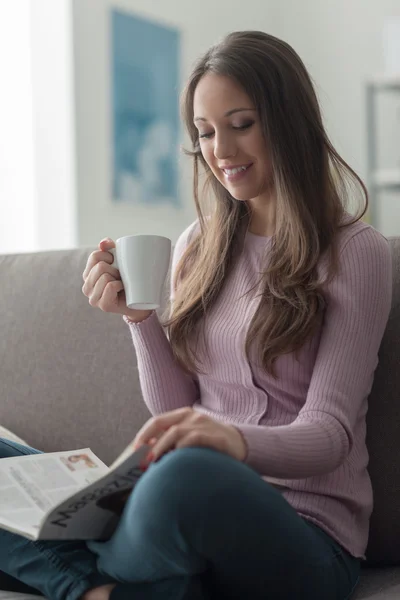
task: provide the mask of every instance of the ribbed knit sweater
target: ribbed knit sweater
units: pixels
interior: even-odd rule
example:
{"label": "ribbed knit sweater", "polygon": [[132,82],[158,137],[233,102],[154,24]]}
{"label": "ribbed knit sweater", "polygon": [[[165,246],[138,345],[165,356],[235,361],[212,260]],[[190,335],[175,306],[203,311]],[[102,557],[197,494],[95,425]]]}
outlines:
{"label": "ribbed knit sweater", "polygon": [[[249,296],[246,292],[259,282],[272,239],[247,233],[243,249],[215,304],[210,310],[204,325],[207,347],[203,349],[200,335],[196,351],[200,357],[202,373],[192,378],[185,373],[174,358],[167,336],[155,312],[141,324],[129,324],[137,356],[142,392],[150,413],[157,414],[188,405],[218,421],[234,425],[242,432],[248,447],[246,463],[278,489],[299,514],[320,526],[354,556],[363,557],[366,549],[373,498],[371,484],[367,469],[366,420],[368,400],[378,359],[378,351],[390,311],[392,274],[390,252],[387,239],[362,221],[341,230],[338,237],[339,271],[323,288],[326,305],[321,325],[316,333],[297,354],[286,354],[276,361],[276,380],[260,366],[254,344],[247,361],[244,347],[247,331],[259,301],[256,288]],[[196,222],[180,236],[174,251],[172,272],[187,245],[189,236],[197,227]],[[327,261],[321,257],[319,267],[322,282],[327,271]]]}

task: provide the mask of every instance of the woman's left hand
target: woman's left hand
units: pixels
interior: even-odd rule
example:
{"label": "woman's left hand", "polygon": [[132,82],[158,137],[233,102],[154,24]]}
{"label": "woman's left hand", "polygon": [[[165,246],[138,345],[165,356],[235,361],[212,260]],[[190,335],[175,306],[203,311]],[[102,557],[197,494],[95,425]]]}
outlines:
{"label": "woman's left hand", "polygon": [[137,435],[133,443],[135,449],[145,444],[153,445],[151,451],[147,457],[147,464],[156,460],[169,451],[180,448],[189,447],[204,447],[211,448],[231,456],[241,462],[245,459],[247,452],[246,444],[239,430],[233,426],[220,423],[207,416],[197,412],[190,408],[185,408],[174,410],[152,418],[144,425]]}

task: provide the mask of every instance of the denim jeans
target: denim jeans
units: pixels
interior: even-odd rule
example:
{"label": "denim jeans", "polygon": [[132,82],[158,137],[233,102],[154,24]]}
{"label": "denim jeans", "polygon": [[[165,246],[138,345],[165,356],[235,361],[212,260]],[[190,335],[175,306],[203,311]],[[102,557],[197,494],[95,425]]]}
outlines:
{"label": "denim jeans", "polygon": [[[360,561],[349,554],[335,541],[318,527],[301,518],[276,489],[271,486],[249,467],[221,453],[209,449],[189,448],[170,452],[147,470],[129,498],[117,529],[109,541],[101,542],[32,541],[0,529],[0,570],[36,590],[51,600],[76,600],[90,588],[115,581],[121,582],[112,597],[133,600],[211,600],[224,598],[262,600],[344,600],[350,597],[359,577]],[[38,452],[0,438],[0,458]]]}

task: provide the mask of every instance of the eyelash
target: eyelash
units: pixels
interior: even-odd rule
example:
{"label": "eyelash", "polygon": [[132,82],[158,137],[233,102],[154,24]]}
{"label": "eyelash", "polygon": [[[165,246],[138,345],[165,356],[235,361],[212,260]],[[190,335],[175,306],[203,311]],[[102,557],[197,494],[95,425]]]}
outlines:
{"label": "eyelash", "polygon": [[[255,122],[251,122],[239,127],[231,127],[235,130],[239,131],[243,131],[250,128],[254,123]],[[210,139],[210,137],[214,134],[212,133],[208,134],[199,134],[199,139]]]}

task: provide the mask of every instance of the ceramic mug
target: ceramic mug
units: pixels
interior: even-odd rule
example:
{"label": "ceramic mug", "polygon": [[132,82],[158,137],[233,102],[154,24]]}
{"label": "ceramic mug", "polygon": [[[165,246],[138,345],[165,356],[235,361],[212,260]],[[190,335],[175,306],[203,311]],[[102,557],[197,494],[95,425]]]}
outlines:
{"label": "ceramic mug", "polygon": [[116,240],[116,248],[110,250],[114,257],[113,265],[119,270],[124,288],[128,308],[140,310],[155,310],[161,306],[163,291],[165,280],[169,270],[172,243],[170,239],[162,236],[152,235],[131,235],[122,237]]}

